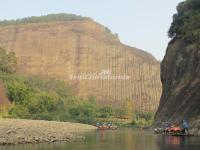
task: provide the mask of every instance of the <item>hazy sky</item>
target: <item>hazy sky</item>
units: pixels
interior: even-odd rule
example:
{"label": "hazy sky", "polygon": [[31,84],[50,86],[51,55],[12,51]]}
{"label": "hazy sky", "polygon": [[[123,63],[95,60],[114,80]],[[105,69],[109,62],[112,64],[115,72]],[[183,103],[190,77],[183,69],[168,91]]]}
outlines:
{"label": "hazy sky", "polygon": [[156,58],[161,60],[164,56],[167,44],[169,40],[167,37],[167,32],[172,20],[172,15],[176,12],[176,8],[177,4],[184,0],[0,0],[0,20],[22,18],[22,17],[33,16],[45,15],[51,13],[73,13],[78,15],[87,16],[92,18],[96,21],[110,28],[114,33],[118,33],[121,41],[125,44],[139,48],[149,52],[153,54]]}

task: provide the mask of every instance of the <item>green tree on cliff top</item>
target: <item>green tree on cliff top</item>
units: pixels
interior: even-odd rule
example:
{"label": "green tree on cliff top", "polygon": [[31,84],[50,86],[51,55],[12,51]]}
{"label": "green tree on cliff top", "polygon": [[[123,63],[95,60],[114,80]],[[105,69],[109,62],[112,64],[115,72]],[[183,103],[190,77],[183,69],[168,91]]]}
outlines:
{"label": "green tree on cliff top", "polygon": [[186,0],[178,5],[177,8],[177,12],[173,17],[173,21],[169,30],[168,34],[170,38],[175,38],[173,37],[179,38],[183,38],[188,41],[194,41],[199,40],[200,34],[200,0]]}
{"label": "green tree on cliff top", "polygon": [[17,60],[14,53],[13,52],[9,53],[5,53],[7,52],[2,48],[0,48],[0,72],[13,73],[16,71],[17,64]]}

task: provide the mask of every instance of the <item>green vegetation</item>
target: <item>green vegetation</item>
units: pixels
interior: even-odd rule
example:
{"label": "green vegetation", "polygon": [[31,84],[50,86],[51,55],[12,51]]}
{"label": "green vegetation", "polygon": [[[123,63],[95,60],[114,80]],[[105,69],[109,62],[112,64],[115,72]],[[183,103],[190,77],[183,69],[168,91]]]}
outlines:
{"label": "green vegetation", "polygon": [[76,105],[72,107],[69,109],[69,113],[73,120],[74,119],[78,121],[78,122],[87,123],[93,123],[95,122],[96,114],[96,110],[97,106],[96,105],[86,101],[80,101],[79,105]]}
{"label": "green vegetation", "polygon": [[72,95],[70,89],[69,91],[69,86],[67,86],[61,81],[53,79],[44,79],[42,80],[37,77],[32,78],[20,76],[16,74],[0,73],[0,79],[6,86],[9,99],[13,102],[13,106],[9,109],[9,117],[16,118],[30,119],[45,120],[68,121],[87,123],[92,123],[95,121],[96,113],[96,105],[88,100],[83,100],[76,97]]}
{"label": "green vegetation", "polygon": [[148,112],[136,112],[134,109],[134,105],[133,101],[129,100],[126,100],[121,108],[115,108],[108,106],[102,106],[98,108],[97,117],[97,122],[111,122],[118,126],[119,127],[127,127],[142,128],[146,126],[150,126],[152,124],[154,116],[154,113]]}
{"label": "green vegetation", "polygon": [[72,91],[70,87],[63,82],[55,79],[42,79],[38,77],[34,76],[30,77],[19,75],[15,73],[16,67],[16,58],[13,53],[6,53],[1,47],[0,52],[0,81],[6,86],[7,92],[8,97],[12,103],[12,107],[7,109],[8,113],[6,113],[4,109],[3,114],[6,114],[6,117],[16,118],[33,119],[51,120],[64,121],[70,121],[87,123],[91,123],[95,121],[97,108],[94,97],[91,97],[87,100],[83,100],[74,96]]}
{"label": "green vegetation", "polygon": [[12,73],[16,71],[17,64],[17,60],[14,53],[12,52],[8,54],[6,52],[4,49],[0,48],[0,72]]}
{"label": "green vegetation", "polygon": [[72,14],[68,14],[62,13],[60,14],[51,14],[44,16],[39,16],[41,17],[34,16],[26,18],[13,20],[8,20],[0,21],[0,26],[12,25],[16,25],[28,23],[44,23],[51,22],[64,21],[68,22],[68,21],[85,20],[92,20],[91,18],[79,16]]}
{"label": "green vegetation", "polygon": [[98,112],[97,117],[100,118],[109,118],[114,115],[114,111],[112,107],[110,106],[100,106],[98,110]]}
{"label": "green vegetation", "polygon": [[131,122],[131,124],[132,126],[137,127],[141,127],[150,126],[153,122],[154,117],[154,113],[150,112],[136,112],[135,116],[137,117]]}
{"label": "green vegetation", "polygon": [[16,74],[17,60],[14,53],[5,53],[7,52],[0,47],[0,80],[5,86],[7,90],[7,94],[9,99],[13,104],[9,107],[5,107],[0,115],[1,117],[20,118],[27,119],[48,120],[65,121],[78,122],[90,124],[94,124],[96,122],[112,122],[120,126],[130,126],[139,127],[145,125],[150,124],[153,115],[148,113],[135,113],[133,101],[129,100],[126,100],[121,108],[114,108],[110,106],[100,106],[96,104],[96,100],[94,96],[89,97],[88,99],[84,99],[74,96],[73,92],[71,87],[62,81],[51,78],[45,79],[35,76],[24,76]]}
{"label": "green vegetation", "polygon": [[[33,16],[25,18],[13,20],[0,20],[0,26],[14,25],[18,25],[32,23],[42,23],[59,22],[64,22],[77,21],[88,20],[92,20],[93,22],[93,19],[88,17],[83,17],[79,15],[71,14],[61,13],[59,14],[50,14],[43,16]],[[114,35],[117,39],[118,38],[118,34],[116,32],[115,34],[107,27],[105,27],[105,31],[106,33]],[[81,33],[81,30],[73,29],[71,29],[75,32]]]}
{"label": "green vegetation", "polygon": [[119,127],[125,128],[123,127],[130,128],[142,128],[148,126],[149,126],[153,123],[154,113],[148,112],[135,112],[131,115],[135,117],[134,119],[125,119],[122,117],[121,119],[120,117],[118,118],[113,117],[103,118],[97,118],[97,122],[111,122],[118,126]]}
{"label": "green vegetation", "polygon": [[194,41],[199,41],[200,37],[200,1],[198,0],[186,0],[178,5],[177,10],[177,15],[176,13],[173,17],[173,21],[170,28],[168,33],[169,37],[174,38],[174,37],[178,38],[182,38],[189,42]]}

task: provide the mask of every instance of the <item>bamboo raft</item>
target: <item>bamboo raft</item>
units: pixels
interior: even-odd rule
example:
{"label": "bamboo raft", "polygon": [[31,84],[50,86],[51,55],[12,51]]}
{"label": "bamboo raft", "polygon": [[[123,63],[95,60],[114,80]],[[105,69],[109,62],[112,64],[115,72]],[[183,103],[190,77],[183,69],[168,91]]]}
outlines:
{"label": "bamboo raft", "polygon": [[163,133],[163,135],[170,136],[195,136],[193,134],[189,134],[181,133]]}

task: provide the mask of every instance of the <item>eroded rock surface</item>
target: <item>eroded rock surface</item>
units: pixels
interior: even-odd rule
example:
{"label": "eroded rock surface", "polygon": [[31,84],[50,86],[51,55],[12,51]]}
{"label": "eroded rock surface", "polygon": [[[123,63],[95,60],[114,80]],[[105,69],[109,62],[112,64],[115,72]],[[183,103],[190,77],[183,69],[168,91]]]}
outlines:
{"label": "eroded rock surface", "polygon": [[[116,35],[112,34],[107,28],[89,19],[83,19],[79,20],[67,21],[38,22],[5,25],[0,25],[0,46],[9,51],[14,51],[18,59],[18,72],[23,74],[38,75],[46,77],[54,77],[58,79],[64,80],[72,85],[76,95],[83,97],[96,96],[99,103],[116,105],[118,106],[123,104],[126,99],[134,100],[135,102],[136,109],[148,111],[154,111],[157,109],[161,93],[160,72],[159,62],[150,54],[139,49],[127,46],[121,43]],[[71,80],[71,76],[78,75],[88,75],[99,74],[106,71],[105,70],[115,76],[125,75],[130,76],[130,80]]]}

